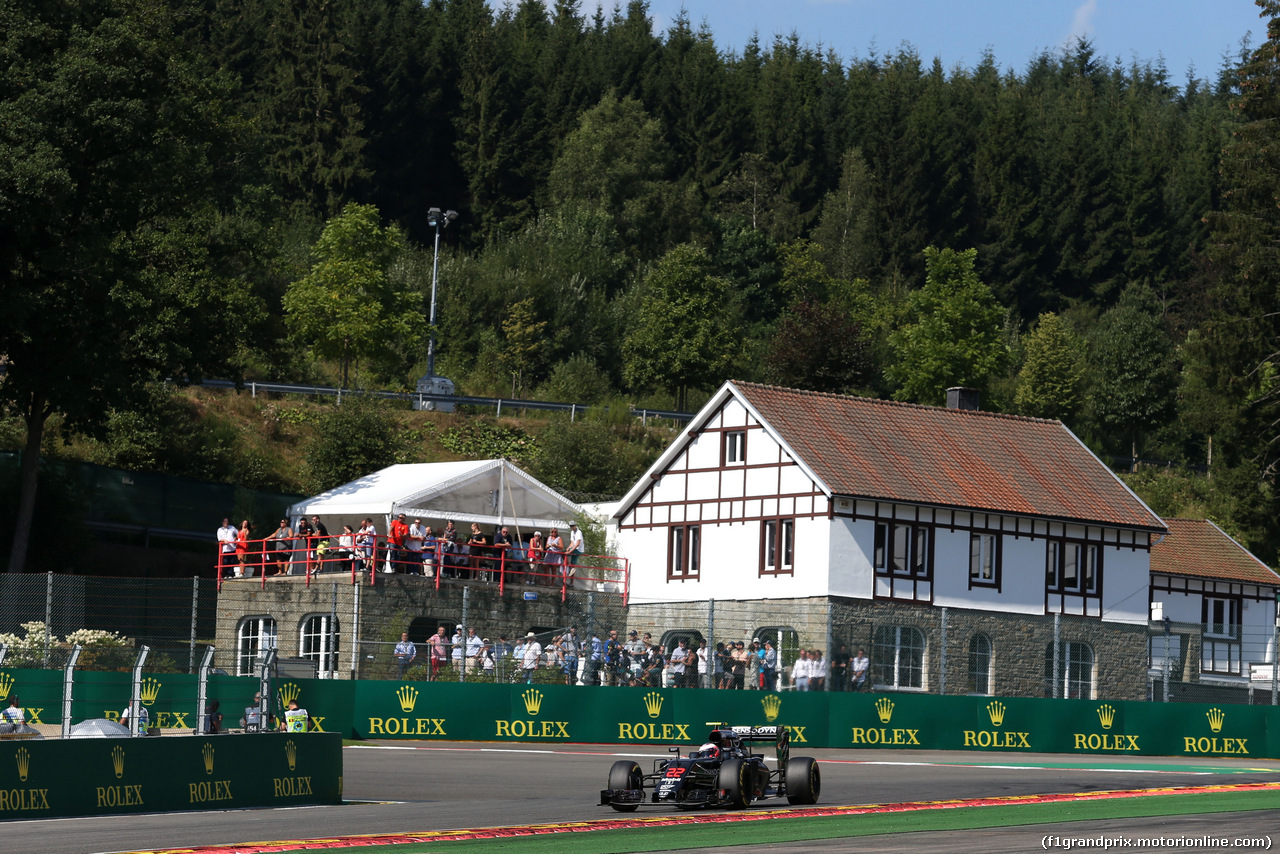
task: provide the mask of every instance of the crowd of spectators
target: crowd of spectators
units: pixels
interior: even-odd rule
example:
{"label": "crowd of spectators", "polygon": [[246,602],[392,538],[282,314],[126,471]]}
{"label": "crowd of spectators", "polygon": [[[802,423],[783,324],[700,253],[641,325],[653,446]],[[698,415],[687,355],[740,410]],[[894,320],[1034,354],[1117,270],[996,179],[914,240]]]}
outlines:
{"label": "crowd of spectators", "polygon": [[459,624],[451,634],[442,624],[424,644],[414,645],[404,633],[393,651],[401,680],[414,664],[422,668],[410,677],[457,680],[461,671],[484,674],[499,682],[561,682],[568,685],[590,685],[647,687],[702,687],[731,690],[775,690],[823,691],[867,690],[867,661],[862,651],[851,657],[842,645],[829,662],[820,649],[799,649],[789,667],[784,667],[772,639],[716,643],[712,650],[705,640],[676,637],[669,647],[654,641],[650,632],[630,631],[624,640],[617,631],[578,633],[575,627],[539,634],[531,631],[513,641],[500,634],[495,641]]}
{"label": "crowd of spectators", "polygon": [[523,540],[513,535],[509,526],[498,526],[490,536],[475,522],[465,538],[451,520],[439,532],[415,517],[411,524],[402,512],[393,519],[386,535],[381,537],[373,520],[365,517],[357,528],[345,524],[335,538],[317,515],[299,520],[295,529],[285,517],[274,532],[262,539],[253,539],[248,519],[237,529],[226,518],[217,532],[219,568],[224,577],[282,576],[331,571],[377,571],[435,577],[493,581],[500,570],[510,582],[556,587],[574,581],[586,547],[577,523],[570,522],[564,535],[554,526],[545,538],[540,530]]}

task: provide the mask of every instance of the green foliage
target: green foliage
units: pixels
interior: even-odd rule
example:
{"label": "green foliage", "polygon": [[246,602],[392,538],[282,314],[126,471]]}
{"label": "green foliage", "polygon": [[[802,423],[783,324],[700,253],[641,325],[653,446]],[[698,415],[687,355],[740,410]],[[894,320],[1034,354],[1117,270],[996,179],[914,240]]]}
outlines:
{"label": "green foliage", "polygon": [[678,405],[683,406],[689,389],[713,387],[724,379],[735,355],[740,349],[740,312],[730,282],[711,273],[709,256],[701,247],[685,244],[668,252],[645,280],[642,300],[629,335],[624,342],[625,376],[634,389],[662,385],[678,391]]}
{"label": "green foliage", "polygon": [[305,456],[309,479],[308,490],[314,493],[322,492],[395,463],[401,443],[397,422],[383,402],[372,398],[354,396],[344,398],[342,404],[320,419],[315,436],[307,448]]}
{"label": "green foliage", "polygon": [[526,377],[534,371],[541,358],[545,343],[544,334],[548,322],[534,320],[534,299],[528,298],[512,305],[509,316],[502,322],[502,329],[506,339],[506,346],[501,358],[512,375],[512,395],[523,398],[526,388]]}
{"label": "green foliage", "polygon": [[440,443],[448,450],[466,459],[492,459],[505,458],[522,467],[532,466],[543,455],[539,443],[518,428],[508,427],[479,417],[469,419],[458,426],[450,429],[440,436]]}
{"label": "green foliage", "polygon": [[347,366],[352,359],[369,358],[386,360],[392,354],[407,348],[416,338],[415,320],[421,320],[421,295],[408,282],[394,274],[407,268],[397,263],[407,251],[404,237],[398,226],[382,227],[376,207],[351,204],[327,224],[313,249],[316,260],[307,275],[292,284],[283,299],[287,327],[297,339],[310,345],[320,357],[341,359],[343,386],[347,385]]}
{"label": "green foliage", "polygon": [[132,668],[137,656],[136,642],[113,632],[93,629],[80,629],[69,634],[61,641],[51,632],[43,621],[32,621],[20,624],[24,634],[20,637],[15,634],[0,634],[0,643],[8,646],[4,664],[8,667],[42,668],[45,664],[47,651],[50,662],[56,664],[64,660],[73,646],[78,644],[83,648],[77,663],[77,670],[126,672]]}
{"label": "green foliage", "polygon": [[636,453],[632,445],[618,443],[613,432],[608,426],[592,420],[570,421],[558,418],[539,434],[538,440],[542,453],[531,473],[560,492],[581,494],[619,496],[626,492],[651,461],[648,454]]}
{"label": "green foliage", "polygon": [[766,375],[770,382],[786,386],[826,392],[847,392],[864,385],[870,370],[869,345],[860,327],[851,317],[842,303],[833,301],[816,304],[807,300],[799,303],[782,319],[770,343],[766,364]]}
{"label": "green foliage", "polygon": [[607,399],[612,392],[612,385],[608,376],[599,368],[594,360],[583,354],[577,354],[555,366],[547,380],[538,388],[538,397],[544,400],[562,402],[576,402],[595,404]]}
{"label": "green foliage", "polygon": [[1071,422],[1081,406],[1085,368],[1083,343],[1056,314],[1050,312],[1041,315],[1034,327],[1023,342],[1025,357],[1018,377],[1014,398],[1015,406],[1020,414],[1036,417],[1057,419],[1067,422]]}
{"label": "green foliage", "polygon": [[1120,440],[1129,440],[1131,455],[1138,457],[1138,436],[1167,422],[1173,415],[1177,382],[1172,345],[1157,313],[1158,307],[1150,288],[1131,284],[1124,292],[1118,305],[1102,315],[1091,342],[1092,385],[1089,400],[1090,415],[1094,422]]}
{"label": "green foliage", "polygon": [[1006,353],[1000,330],[1004,311],[975,271],[976,250],[957,251],[930,247],[925,250],[927,273],[925,287],[911,294],[908,301],[909,322],[889,337],[896,359],[886,370],[887,376],[899,385],[894,394],[895,399],[940,404],[948,386],[968,386],[983,389],[1003,363]]}

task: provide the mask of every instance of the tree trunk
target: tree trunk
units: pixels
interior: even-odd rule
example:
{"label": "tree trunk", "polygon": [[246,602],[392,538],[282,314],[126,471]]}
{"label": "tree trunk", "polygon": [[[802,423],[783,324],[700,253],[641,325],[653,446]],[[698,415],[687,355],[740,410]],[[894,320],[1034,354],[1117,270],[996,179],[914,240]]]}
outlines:
{"label": "tree trunk", "polygon": [[32,394],[28,403],[28,409],[25,415],[27,438],[21,462],[20,477],[20,493],[13,540],[7,571],[13,573],[25,571],[38,482],[38,471],[43,431],[48,415],[43,397],[38,394]]}

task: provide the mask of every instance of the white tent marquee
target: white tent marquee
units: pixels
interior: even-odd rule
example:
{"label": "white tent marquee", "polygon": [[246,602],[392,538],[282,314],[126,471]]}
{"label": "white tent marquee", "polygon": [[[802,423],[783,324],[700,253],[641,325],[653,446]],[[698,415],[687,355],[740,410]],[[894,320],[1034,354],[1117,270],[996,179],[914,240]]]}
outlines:
{"label": "white tent marquee", "polygon": [[303,516],[319,515],[332,536],[338,534],[345,523],[357,528],[362,518],[369,517],[378,525],[379,533],[385,534],[393,516],[403,512],[410,520],[417,518],[439,530],[449,520],[464,532],[472,521],[487,526],[511,525],[526,540],[535,528],[546,532],[551,526],[563,529],[582,511],[579,506],[504,459],[491,460],[393,465],[292,505],[288,510],[292,522]]}

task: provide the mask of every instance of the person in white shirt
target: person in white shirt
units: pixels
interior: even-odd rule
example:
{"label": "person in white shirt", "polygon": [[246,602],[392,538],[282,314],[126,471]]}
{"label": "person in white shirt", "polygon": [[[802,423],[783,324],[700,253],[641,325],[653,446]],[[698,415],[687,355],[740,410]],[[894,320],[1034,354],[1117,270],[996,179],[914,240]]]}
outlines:
{"label": "person in white shirt", "polygon": [[466,643],[466,638],[463,633],[463,625],[457,624],[455,633],[451,639],[451,658],[455,669],[461,670],[463,657],[465,653]]}
{"label": "person in white shirt", "polygon": [[691,687],[709,687],[712,683],[708,681],[707,676],[711,665],[710,660],[710,656],[706,640],[699,641],[699,646],[695,653],[697,660],[697,666],[698,682]]}
{"label": "person in white shirt", "polygon": [[670,654],[668,661],[668,671],[671,675],[672,687],[686,687],[686,668],[688,653],[685,639],[680,638],[677,647]]}
{"label": "person in white shirt", "polygon": [[812,650],[810,654],[810,690],[817,691],[821,691],[825,690],[825,683],[828,671],[828,664],[820,650]]}
{"label": "person in white shirt", "polygon": [[869,663],[864,650],[860,648],[852,660],[850,672],[851,690],[856,691],[863,691],[869,689],[868,679]]}
{"label": "person in white shirt", "polygon": [[423,549],[427,530],[422,524],[420,519],[415,519],[409,527],[408,535],[405,540],[405,546],[409,553],[408,557],[409,563],[406,571],[410,574],[421,574],[423,570]]}
{"label": "person in white shirt", "polygon": [[[585,550],[583,536],[576,523],[570,522],[570,536],[567,551],[567,559],[566,563],[571,567],[576,567]],[[575,570],[569,569],[567,574],[572,576],[576,574]]]}
{"label": "person in white shirt", "polygon": [[534,674],[539,665],[542,654],[542,647],[537,641],[535,633],[531,631],[526,634],[525,646],[521,660],[523,673],[526,684],[532,684]]}
{"label": "person in white shirt", "polygon": [[238,534],[237,529],[231,525],[229,518],[224,518],[222,526],[217,529],[217,540],[219,544],[219,567],[224,570],[228,567],[233,567],[235,577],[243,577],[236,560],[236,545]]}
{"label": "person in white shirt", "polygon": [[809,683],[811,671],[811,667],[808,652],[802,648],[799,652],[799,656],[793,665],[792,672],[792,681],[796,691],[809,691]]}

